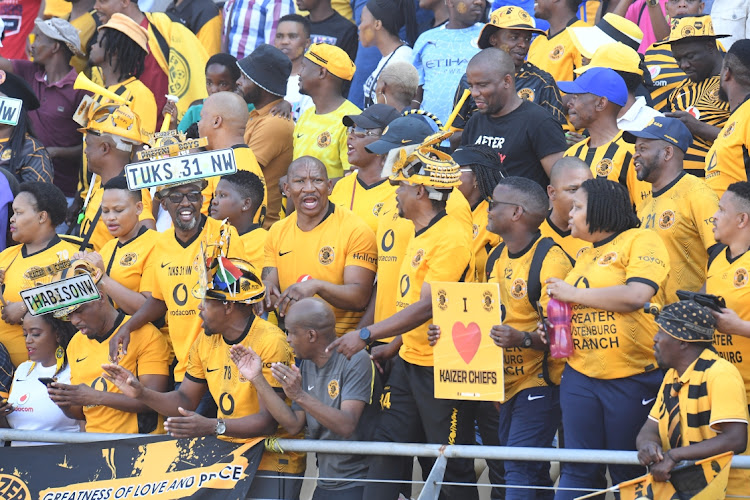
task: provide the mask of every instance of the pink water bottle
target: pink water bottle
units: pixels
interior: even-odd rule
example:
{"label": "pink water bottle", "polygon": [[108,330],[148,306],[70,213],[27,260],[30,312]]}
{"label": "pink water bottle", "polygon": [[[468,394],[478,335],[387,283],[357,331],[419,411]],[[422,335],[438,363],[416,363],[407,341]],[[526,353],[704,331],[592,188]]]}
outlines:
{"label": "pink water bottle", "polygon": [[571,331],[572,308],[569,303],[550,298],[547,307],[547,315],[552,327],[549,337],[550,351],[550,356],[557,359],[569,357],[573,352],[573,347]]}

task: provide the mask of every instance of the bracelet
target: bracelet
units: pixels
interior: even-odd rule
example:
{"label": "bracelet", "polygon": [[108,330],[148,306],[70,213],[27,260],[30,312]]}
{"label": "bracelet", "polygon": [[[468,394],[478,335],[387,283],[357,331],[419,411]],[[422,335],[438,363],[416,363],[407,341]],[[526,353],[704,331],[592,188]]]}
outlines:
{"label": "bracelet", "polygon": [[670,452],[673,450],[669,450],[665,452],[665,456],[669,457],[675,464],[679,462],[678,461],[674,459]]}

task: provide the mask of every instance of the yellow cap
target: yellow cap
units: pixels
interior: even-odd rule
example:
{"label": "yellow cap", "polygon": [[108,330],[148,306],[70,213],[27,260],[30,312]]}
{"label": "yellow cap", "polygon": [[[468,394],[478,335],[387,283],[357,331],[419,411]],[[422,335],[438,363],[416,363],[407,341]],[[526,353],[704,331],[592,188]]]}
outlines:
{"label": "yellow cap", "polygon": [[125,104],[104,104],[93,111],[85,128],[77,129],[81,132],[90,133],[107,134],[115,136],[130,144],[141,144],[143,140],[140,130],[140,125],[138,116]]}
{"label": "yellow cap", "polygon": [[715,33],[712,21],[709,15],[702,16],[689,16],[676,18],[671,21],[671,27],[670,34],[667,40],[653,44],[654,46],[663,45],[685,40],[690,41],[697,41],[703,39],[714,39],[727,37],[730,35],[718,35]]}
{"label": "yellow cap", "polygon": [[577,74],[581,74],[587,70],[594,67],[609,68],[616,71],[621,71],[634,74],[643,75],[643,71],[640,66],[641,62],[640,56],[636,51],[621,43],[611,43],[600,46],[593,55],[588,65],[578,68],[573,71]]}
{"label": "yellow cap", "polygon": [[148,53],[148,31],[142,27],[128,16],[120,13],[116,13],[112,15],[107,23],[99,27],[98,30],[105,28],[109,28],[117,30],[125,34],[139,45],[142,49]]}
{"label": "yellow cap", "polygon": [[311,45],[305,54],[305,58],[324,68],[333,75],[344,80],[350,81],[353,77],[356,67],[346,52],[340,48],[333,45],[322,43],[316,43]]}
{"label": "yellow cap", "polygon": [[623,17],[609,13],[604,15],[596,25],[592,27],[588,26],[574,27],[567,28],[570,37],[576,47],[585,58],[591,59],[598,48],[602,45],[616,42],[620,42],[635,50],[638,49],[643,39],[643,32],[635,23]]}
{"label": "yellow cap", "polygon": [[482,49],[490,47],[490,38],[498,29],[523,30],[539,34],[545,34],[543,30],[536,28],[535,21],[524,9],[516,6],[505,6],[497,9],[491,14],[489,23],[487,23],[480,33],[478,40],[478,47]]}

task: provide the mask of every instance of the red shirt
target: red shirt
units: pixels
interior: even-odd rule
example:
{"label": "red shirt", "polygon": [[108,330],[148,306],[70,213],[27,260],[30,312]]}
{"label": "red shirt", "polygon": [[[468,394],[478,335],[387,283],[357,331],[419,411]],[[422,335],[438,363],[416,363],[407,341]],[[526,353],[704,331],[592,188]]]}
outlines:
{"label": "red shirt", "polygon": [[[144,62],[144,70],[139,80],[153,92],[157,107],[157,118],[156,131],[160,131],[159,130],[163,121],[162,110],[167,101],[166,96],[169,92],[169,81],[168,74],[164,72],[150,51]],[[140,24],[143,28],[148,29],[149,25],[149,20],[145,17]],[[169,53],[163,55],[168,61]],[[149,37],[149,42],[151,41],[151,37]]]}
{"label": "red shirt", "polygon": [[0,50],[0,55],[8,59],[27,59],[25,48],[27,37],[34,27],[34,22],[39,10],[41,4],[41,0],[0,0],[0,16],[4,23],[4,37],[2,41],[3,46]]}

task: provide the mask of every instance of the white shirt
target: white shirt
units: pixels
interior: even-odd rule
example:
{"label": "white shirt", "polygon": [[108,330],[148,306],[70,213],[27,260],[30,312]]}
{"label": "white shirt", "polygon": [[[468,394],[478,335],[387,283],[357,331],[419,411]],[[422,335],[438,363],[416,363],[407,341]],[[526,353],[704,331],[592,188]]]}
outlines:
{"label": "white shirt", "polygon": [[723,46],[728,50],[735,41],[747,38],[750,33],[750,3],[746,0],[715,0],[711,8],[711,17],[716,35],[717,34],[731,35],[727,38],[719,39]]}
{"label": "white shirt", "polygon": [[623,116],[617,118],[617,125],[620,130],[627,131],[642,131],[656,116],[664,116],[660,112],[646,105],[645,96],[638,96],[633,104]]}
{"label": "white shirt", "polygon": [[303,112],[310,107],[313,106],[313,102],[310,96],[300,93],[299,88],[299,75],[290,75],[288,80],[285,100],[292,105],[292,112],[293,120],[296,122]]}
{"label": "white shirt", "polygon": [[365,107],[377,103],[377,96],[375,90],[377,85],[377,81],[382,71],[387,65],[397,61],[403,61],[411,64],[413,59],[412,52],[412,48],[407,45],[401,45],[395,49],[392,53],[382,57],[374,71],[368,78],[363,86],[365,101]]}
{"label": "white shirt", "polygon": [[[15,429],[72,432],[81,432],[78,421],[66,417],[62,411],[49,397],[46,386],[37,379],[41,377],[54,377],[56,366],[43,367],[40,363],[36,363],[31,371],[33,361],[24,361],[16,370],[8,399],[11,404],[15,407],[15,411],[7,416],[8,423]],[[70,384],[70,368],[68,364],[57,376],[57,380],[62,383]],[[14,441],[11,446],[32,446],[50,444],[52,443]]]}

